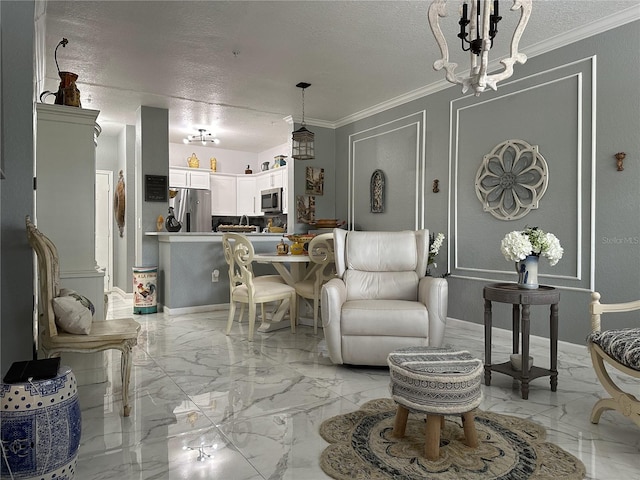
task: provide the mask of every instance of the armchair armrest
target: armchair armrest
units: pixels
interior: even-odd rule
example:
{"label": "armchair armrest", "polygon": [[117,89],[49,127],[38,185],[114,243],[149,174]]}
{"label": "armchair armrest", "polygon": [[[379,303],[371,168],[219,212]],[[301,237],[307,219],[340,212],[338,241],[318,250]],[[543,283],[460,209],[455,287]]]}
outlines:
{"label": "armchair armrest", "polygon": [[420,302],[426,305],[429,316],[429,346],[441,346],[444,339],[444,335],[448,310],[448,282],[443,278],[436,278],[427,276],[420,279],[418,294]]}
{"label": "armchair armrest", "polygon": [[606,313],[623,312],[640,310],[640,300],[614,304],[601,304],[600,301],[601,296],[599,292],[592,292],[591,297],[592,299],[589,307],[591,315],[591,330],[598,333],[601,329],[601,314]]}
{"label": "armchair armrest", "polygon": [[331,360],[338,365],[343,363],[341,352],[341,328],[340,323],[342,306],[346,300],[347,292],[345,283],[340,278],[334,278],[323,285],[321,293],[321,311],[324,334],[327,344],[332,346],[329,349]]}

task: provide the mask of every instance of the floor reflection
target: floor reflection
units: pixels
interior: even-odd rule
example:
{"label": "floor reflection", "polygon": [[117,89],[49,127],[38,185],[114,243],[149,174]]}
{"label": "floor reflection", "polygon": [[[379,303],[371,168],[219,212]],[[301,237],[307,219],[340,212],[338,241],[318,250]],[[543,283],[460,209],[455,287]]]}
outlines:
{"label": "floor reflection", "polygon": [[[225,336],[227,310],[167,317],[162,314],[134,316],[142,325],[138,346],[134,349],[131,391],[133,411],[129,418],[121,417],[119,352],[109,352],[107,382],[79,387],[79,399],[82,411],[83,431],[76,477],[83,480],[112,479],[281,479],[300,480],[329,478],[320,470],[318,459],[326,444],[318,434],[319,424],[328,417],[354,410],[368,400],[389,396],[387,369],[377,368],[334,366],[329,360],[321,328],[315,336],[312,327],[300,326],[296,335],[285,329],[266,334],[256,333],[254,343],[247,342],[247,325],[235,325],[230,336]],[[528,417],[546,426],[549,439],[584,461],[590,479],[640,479],[640,429],[617,413],[604,413],[599,426],[589,423],[589,411],[603,391],[596,379],[585,346],[561,343],[559,347],[559,392],[550,392],[548,377],[533,380],[528,401],[520,398],[519,386],[510,378],[494,372],[491,387],[483,387],[484,399],[480,409]],[[466,349],[483,360],[484,348],[482,326],[451,320],[447,326],[445,343]],[[494,330],[493,353],[496,358],[509,358],[510,332]],[[132,316],[132,304],[117,295],[110,295],[109,317]],[[548,363],[548,341],[532,337],[532,354],[537,365]]]}

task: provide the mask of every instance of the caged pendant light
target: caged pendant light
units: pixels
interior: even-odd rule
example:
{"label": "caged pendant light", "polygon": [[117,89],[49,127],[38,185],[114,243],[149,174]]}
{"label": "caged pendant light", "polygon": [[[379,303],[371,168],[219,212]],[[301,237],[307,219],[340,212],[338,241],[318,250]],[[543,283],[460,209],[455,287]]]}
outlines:
{"label": "caged pendant light", "polygon": [[304,91],[312,84],[301,82],[295,86],[302,89],[302,120],[301,127],[293,132],[292,137],[292,158],[296,160],[310,160],[315,158],[314,145],[314,133],[308,130],[306,127],[304,119]]}

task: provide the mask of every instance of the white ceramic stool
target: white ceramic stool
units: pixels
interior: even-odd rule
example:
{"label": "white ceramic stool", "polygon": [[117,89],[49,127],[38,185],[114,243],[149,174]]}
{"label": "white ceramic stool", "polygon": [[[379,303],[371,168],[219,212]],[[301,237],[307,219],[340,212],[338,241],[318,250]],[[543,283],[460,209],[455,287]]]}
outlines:
{"label": "white ceramic stool", "polygon": [[81,435],[81,414],[78,399],[76,378],[69,367],[61,366],[56,377],[50,379],[10,384],[2,383],[0,387],[0,436],[7,458],[3,459],[0,471],[0,478],[10,478],[7,462],[14,479],[26,480],[52,480],[65,479],[70,480],[74,478],[76,464]]}

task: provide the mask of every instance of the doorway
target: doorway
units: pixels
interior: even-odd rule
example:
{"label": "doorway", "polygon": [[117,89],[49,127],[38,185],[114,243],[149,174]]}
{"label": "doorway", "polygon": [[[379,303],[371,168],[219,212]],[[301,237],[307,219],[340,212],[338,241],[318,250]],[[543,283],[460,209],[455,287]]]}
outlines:
{"label": "doorway", "polygon": [[113,287],[113,220],[113,205],[112,201],[113,191],[113,172],[105,170],[96,170],[96,194],[95,237],[95,246],[96,250],[95,254],[98,267],[105,272],[104,281],[104,292],[110,292]]}

